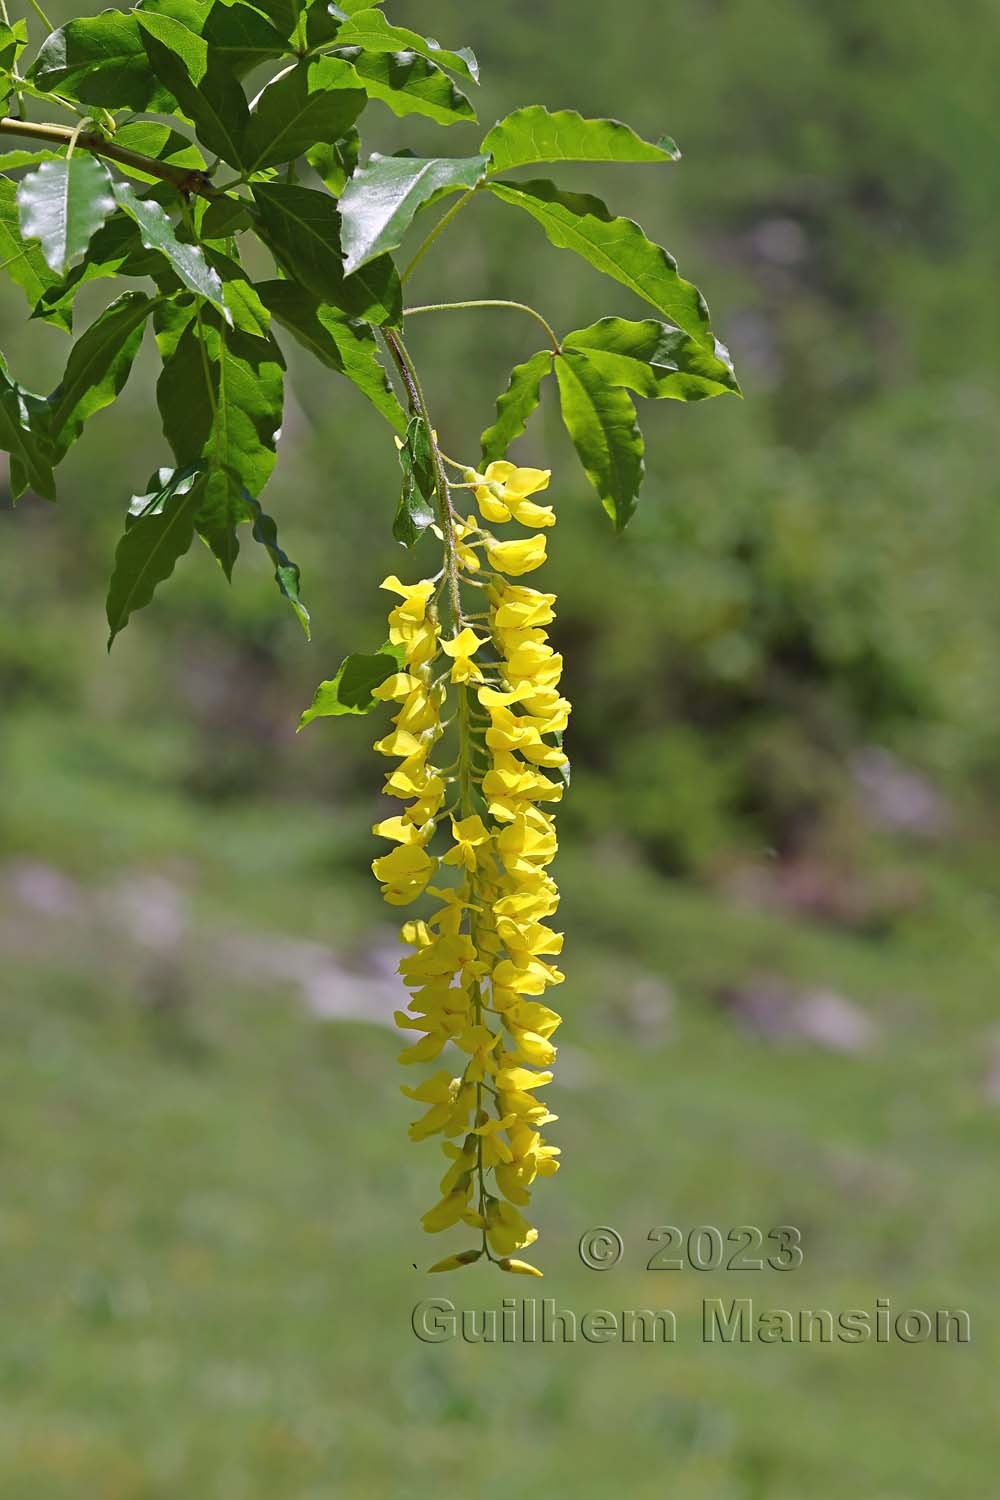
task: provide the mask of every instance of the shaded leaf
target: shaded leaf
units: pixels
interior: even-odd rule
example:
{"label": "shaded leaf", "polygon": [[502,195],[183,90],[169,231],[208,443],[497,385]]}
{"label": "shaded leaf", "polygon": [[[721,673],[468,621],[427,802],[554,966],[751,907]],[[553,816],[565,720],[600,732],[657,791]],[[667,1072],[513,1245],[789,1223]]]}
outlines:
{"label": "shaded leaf", "polygon": [[85,252],[92,236],[113,210],[115,205],[110,174],[102,163],[86,152],[77,152],[71,158],[45,162],[22,179],[16,190],[22,235],[26,238],[40,240],[43,257],[51,269],[61,275],[70,263]]}
{"label": "shaded leaf", "polygon": [[172,17],[147,11],[135,11],[135,15],[142,30],[144,47],[154,72],[174,96],[183,113],[194,123],[200,139],[207,149],[238,168],[242,166],[240,147],[249,122],[249,109],[242,88],[223,58],[219,57],[203,38]]}
{"label": "shaded leaf", "polygon": [[284,269],[323,301],[332,303],[349,315],[373,324],[398,323],[402,313],[402,295],[396,270],[389,256],[378,257],[356,274],[345,278],[340,247],[340,219],[335,201],[326,193],[287,184],[253,184],[253,195],[259,210],[258,232]]}
{"label": "shaded leaf", "polygon": [[316,143],[306,154],[307,160],[322,180],[330,193],[338,197],[357,166],[360,149],[360,136],[358,131],[352,128],[340,138],[331,142]]}
{"label": "shaded leaf", "polygon": [[201,221],[200,230],[201,237],[206,240],[220,240],[251,227],[252,220],[248,203],[244,200],[236,197],[223,196],[212,200],[207,206]]}
{"label": "shaded leaf", "polygon": [[340,206],[345,271],[350,274],[369,261],[399,245],[418,210],[432,200],[451,192],[471,188],[484,179],[488,163],[488,157],[444,158],[389,157],[373,153],[368,163],[354,174],[341,195]]}
{"label": "shaded leaf", "polygon": [[331,141],[341,138],[363,109],[368,96],[357,86],[357,78],[349,64],[333,58],[322,58],[315,62],[302,62],[266,87],[256,101],[242,146],[245,168],[249,172],[296,159],[318,142]]}
{"label": "shaded leaf", "polygon": [[283,401],[283,363],[277,346],[267,333],[227,327],[218,313],[209,306],[199,310],[167,304],[157,310],[157,336],[164,364],[157,385],[157,398],[165,433],[179,465],[196,465],[207,470],[197,527],[229,577],[240,550],[235,527],[250,517],[244,494],[257,498],[274,468]]}
{"label": "shaded leaf", "polygon": [[513,368],[507,389],[497,400],[497,421],[481,435],[483,462],[490,462],[504,457],[510,444],[524,432],[528,419],[539,404],[541,382],[551,371],[553,355],[549,350],[537,352],[530,360]]}
{"label": "shaded leaf", "polygon": [[398,117],[416,113],[426,116],[444,125],[476,120],[476,112],[469,99],[446,73],[433,62],[412,51],[392,52],[376,52],[353,47],[343,49],[340,54],[352,63],[369,97],[384,102]]}
{"label": "shaded leaf", "polygon": [[141,341],[145,322],[157,303],[141,292],[131,291],[123,294],[108,306],[73,346],[63,378],[46,401],[46,434],[54,457],[58,462],[78,436],[89,417],[115,400],[126,382]]}
{"label": "shaded leaf", "polygon": [[353,14],[341,26],[337,34],[338,45],[359,47],[374,52],[388,52],[411,51],[427,58],[478,83],[479,71],[475,55],[467,48],[450,51],[441,47],[437,42],[408,29],[391,25],[380,11],[368,7]]}
{"label": "shaded leaf", "polygon": [[[22,238],[17,198],[17,185],[8,178],[0,176],[0,262],[8,275],[24,292],[33,308],[43,296],[59,284],[61,279],[49,266],[37,241],[26,241]],[[70,326],[68,315],[53,315],[53,320],[66,329]]]}
{"label": "shaded leaf", "polygon": [[28,76],[41,89],[81,103],[113,109],[127,109],[137,112],[169,112],[174,104],[171,92],[154,76],[135,15],[109,9],[96,16],[74,19],[50,35],[42,45]]}
{"label": "shaded leaf", "polygon": [[147,251],[142,245],[137,225],[125,214],[116,211],[92,237],[86,259],[48,287],[34,308],[32,317],[52,322],[68,330],[71,326],[73,301],[80,287],[90,281],[116,275],[143,276],[153,275],[163,262],[158,253]]}
{"label": "shaded leaf", "polygon": [[569,334],[563,341],[563,348],[583,351],[591,365],[609,385],[626,387],[645,397],[695,401],[727,392],[741,393],[728,352],[717,339],[714,343],[714,351],[675,328],[652,319],[635,322],[608,316],[587,328]]}
{"label": "shaded leaf", "polygon": [[258,284],[257,290],[263,302],[276,319],[324,364],[349,378],[400,434],[406,432],[407,416],[394,394],[379,358],[374,336],[369,326],[358,320],[350,318],[339,309],[323,302],[293,281],[281,279]]}
{"label": "shaded leaf", "polygon": [[298,728],[300,730],[317,718],[350,714],[367,714],[378,702],[372,695],[374,689],[401,668],[402,649],[387,643],[378,653],[349,655],[341,664],[333,679],[322,682],[317,689],[310,707],[303,713]]}
{"label": "shaded leaf", "polygon": [[582,352],[568,350],[555,361],[563,420],[585,470],[600,498],[604,508],[620,531],[624,528],[634,511],[644,472],[643,454],[644,447],[631,398],[622,389],[607,386],[602,377]]}
{"label": "shaded leaf", "polygon": [[35,412],[43,404],[33,397],[30,411],[26,394],[11,380],[0,357],[0,450],[10,455],[10,489],[12,501],[16,501],[28,487],[50,501],[56,498],[55,483],[43,435],[33,428]]}
{"label": "shaded leaf", "polygon": [[256,499],[245,494],[244,498],[253,522],[252,535],[255,541],[264,546],[275,566],[275,579],[280,592],[288,600],[308,639],[310,638],[310,616],[300,596],[300,571],[297,565],[291,561],[279,545],[276,525],[271,516],[264,512]]}
{"label": "shaded leaf", "polygon": [[214,54],[230,68],[238,79],[260,64],[284,56],[288,49],[285,41],[281,34],[257,9],[242,3],[228,4],[224,1],[212,5],[200,30],[204,39],[212,49]]}
{"label": "shaded leaf", "polygon": [[200,505],[204,478],[188,468],[174,473],[162,490],[152,497],[144,497],[148,502],[137,516],[133,513],[127,520],[125,531],[117,546],[106,602],[106,612],[110,630],[108,649],[134,612],[150,602],[158,585],[171,575],[178,559],[188,551],[194,536],[195,516]]}
{"label": "shaded leaf", "polygon": [[425,419],[415,416],[409,421],[403,443],[399,448],[399,458],[403,476],[400,500],[392,526],[393,537],[407,547],[412,547],[422,533],[435,519],[434,500],[436,492],[436,476],[429,431]]}
{"label": "shaded leaf", "polygon": [[481,150],[492,157],[494,170],[502,171],[533,163],[568,161],[660,162],[677,160],[681,154],[668,136],[655,143],[645,142],[628,126],[616,120],[586,118],[572,110],[551,112],[539,104],[516,110],[497,123],[482,142]]}
{"label": "shaded leaf", "polygon": [[159,203],[149,198],[140,198],[127,183],[114,182],[114,194],[117,205],[137,223],[142,244],[146,249],[156,251],[165,257],[174,273],[184,286],[207,300],[229,316],[223,301],[221,281],[207,263],[203,251],[197,246],[180,240],[169,217]]}
{"label": "shaded leaf", "polygon": [[489,182],[489,189],[503,201],[516,205],[533,216],[542,226],[552,245],[573,250],[597,269],[620,282],[709,348],[713,346],[707,304],[698,289],[678,275],[673,256],[647,239],[639,225],[630,219],[614,217],[601,200],[590,195],[564,192],[549,181],[537,180],[521,183]]}

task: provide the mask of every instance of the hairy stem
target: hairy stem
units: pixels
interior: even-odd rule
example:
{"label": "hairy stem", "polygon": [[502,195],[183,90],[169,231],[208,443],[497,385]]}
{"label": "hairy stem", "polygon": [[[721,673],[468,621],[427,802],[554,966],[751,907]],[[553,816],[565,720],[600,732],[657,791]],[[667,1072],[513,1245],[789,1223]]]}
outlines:
{"label": "hairy stem", "polygon": [[562,352],[557,335],[546,319],[535,309],[523,303],[506,299],[470,299],[454,302],[428,304],[405,308],[404,315],[408,317],[424,313],[483,308],[502,308],[518,310],[531,316],[543,327],[549,339],[553,353],[557,355]]}

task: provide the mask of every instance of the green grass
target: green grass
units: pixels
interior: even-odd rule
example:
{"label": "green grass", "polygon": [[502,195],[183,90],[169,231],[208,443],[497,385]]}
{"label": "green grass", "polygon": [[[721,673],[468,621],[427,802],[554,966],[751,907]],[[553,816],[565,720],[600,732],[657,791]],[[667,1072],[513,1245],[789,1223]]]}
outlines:
{"label": "green grass", "polygon": [[[5,841],[19,856],[53,857],[95,891],[135,871],[166,870],[194,892],[194,928],[180,955],[189,1001],[174,1011],[148,1005],[134,955],[76,921],[5,914],[2,1026],[4,1339],[0,1340],[0,1494],[13,1500],[278,1500],[538,1494],[684,1496],[686,1500],[840,1500],[847,1491],[882,1500],[992,1492],[992,1423],[982,1397],[1000,1352],[988,1301],[998,1226],[994,1177],[1000,1118],[983,1100],[984,1041],[991,1023],[998,946],[990,901],[955,869],[929,866],[929,903],[888,941],[863,940],[728,905],[708,893],[652,880],[620,851],[569,848],[561,867],[568,894],[563,1083],[551,1090],[566,1169],[536,1195],[544,1283],[501,1278],[478,1268],[430,1281],[413,1268],[444,1252],[414,1227],[439,1175],[435,1147],[408,1145],[392,1034],[383,1028],[317,1022],[301,1012],[290,985],[248,989],[201,962],[218,931],[277,932],[350,943],[383,918],[370,888],[346,877],[364,814],[326,824],[310,806],[192,812],[150,769],[116,768],[70,744],[32,757],[14,734]],[[701,1298],[747,1296],[766,1307],[960,1306],[973,1314],[971,1346],[705,1346],[698,1337]],[[415,1301],[445,1295],[460,1307],[498,1307],[503,1295],[550,1296],[572,1310],[672,1307],[679,1320],[676,1346],[421,1344],[409,1327]],[[762,970],[843,989],[880,1024],[881,1045],[861,1059],[765,1044],[742,1035],[710,999],[717,984]],[[799,1225],[806,1263],[793,1272],[647,1272],[649,1228],[662,1223]],[[668,976],[678,995],[671,1036],[649,1040],[622,1003],[640,975]],[[581,1232],[613,1224],[626,1241],[622,1265],[603,1274],[584,1269],[575,1250]]]}

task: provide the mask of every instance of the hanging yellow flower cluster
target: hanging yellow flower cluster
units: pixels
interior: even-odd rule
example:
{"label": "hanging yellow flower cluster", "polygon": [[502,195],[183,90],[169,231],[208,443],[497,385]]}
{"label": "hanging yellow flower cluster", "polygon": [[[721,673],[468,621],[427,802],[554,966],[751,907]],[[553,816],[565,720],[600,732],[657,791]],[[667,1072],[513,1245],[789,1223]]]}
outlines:
{"label": "hanging yellow flower cluster", "polygon": [[[500,541],[471,515],[464,520],[449,509],[442,576],[407,586],[392,575],[382,585],[403,600],[389,614],[390,641],[402,650],[402,669],[374,690],[376,698],[398,705],[391,732],[374,747],[398,762],[386,777],[385,792],[407,803],[402,813],[377,824],[373,831],[396,846],[372,864],[387,903],[403,907],[427,892],[437,903],[433,915],[404,923],[401,936],[410,949],[399,968],[413,998],[396,1023],[422,1034],[400,1057],[405,1064],[435,1060],[449,1042],[458,1049],[459,1063],[402,1092],[427,1108],[409,1129],[414,1141],[441,1134],[448,1163],[438,1203],[423,1216],[423,1227],[432,1234],[462,1223],[480,1232],[481,1242],[430,1267],[435,1271],[455,1269],[486,1256],[508,1272],[542,1274],[513,1254],[538,1238],[523,1214],[534,1178],[555,1173],[559,1151],[543,1141],[542,1128],[555,1118],[536,1094],[552,1078],[553,1034],[562,1019],[539,998],[564,977],[553,963],[563,939],[545,924],[558,908],[559,893],[547,869],[558,848],[550,806],[561,799],[567,762],[560,744],[571,707],[558,690],[563,661],[547,640],[555,596],[509,581],[541,566],[547,553],[541,529],[553,525],[555,512],[529,498],[548,486],[549,472],[494,462],[483,474],[468,468],[458,488],[473,490],[484,522],[516,522],[532,530],[525,538]],[[440,824],[450,829],[451,845],[437,858],[429,848]],[[434,763],[449,727],[455,756],[446,767]],[[462,591],[475,592],[486,607],[465,613]],[[442,631],[439,609],[447,600],[452,617],[450,636]]]}

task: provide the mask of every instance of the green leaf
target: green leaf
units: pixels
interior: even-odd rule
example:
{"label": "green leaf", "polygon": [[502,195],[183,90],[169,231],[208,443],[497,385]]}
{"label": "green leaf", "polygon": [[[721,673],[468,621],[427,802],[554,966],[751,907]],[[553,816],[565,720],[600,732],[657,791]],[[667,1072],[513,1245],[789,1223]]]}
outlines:
{"label": "green leaf", "polygon": [[34,410],[43,404],[32,399],[30,410],[25,394],[17,384],[11,380],[0,357],[0,450],[10,454],[10,489],[12,500],[16,501],[28,487],[50,501],[56,498],[54,478],[43,435],[34,429]]}
{"label": "green leaf", "polygon": [[194,536],[195,517],[201,503],[204,478],[191,469],[182,469],[173,474],[162,490],[154,497],[142,497],[143,507],[140,514],[130,516],[116,550],[106,603],[107,618],[110,629],[108,649],[134,612],[150,602],[158,585],[172,574],[177,560],[188,551]]}
{"label": "green leaf", "polygon": [[551,112],[539,104],[516,110],[498,122],[482,141],[481,150],[492,157],[494,171],[504,171],[527,164],[566,161],[660,162],[677,160],[681,154],[668,136],[655,143],[645,142],[628,126],[616,120],[586,118],[572,110]]}
{"label": "green leaf", "polygon": [[483,462],[503,459],[510,444],[524,432],[527,421],[539,404],[541,381],[551,372],[553,355],[549,350],[537,352],[530,360],[513,368],[507,389],[497,400],[497,421],[481,435]]}
{"label": "green leaf", "polygon": [[378,653],[349,655],[341,664],[333,679],[322,682],[317,689],[310,707],[303,713],[298,728],[300,730],[317,718],[350,714],[366,714],[377,705],[372,691],[401,668],[402,650],[387,643]]}
{"label": "green leaf", "polygon": [[644,472],[643,454],[644,447],[631,398],[621,389],[608,386],[583,353],[570,350],[555,360],[563,420],[586,472],[617,529],[622,530],[634,512]]}
{"label": "green leaf", "polygon": [[[27,242],[22,238],[17,200],[17,185],[8,178],[0,176],[0,262],[12,280],[21,287],[33,308],[49,290],[59,285],[61,279],[50,268],[37,241]],[[66,329],[70,326],[68,318],[64,315],[53,319]]]}
{"label": "green leaf", "polygon": [[179,465],[195,465],[208,470],[196,525],[229,577],[239,553],[236,526],[250,517],[243,492],[256,499],[274,468],[283,401],[283,361],[276,345],[267,333],[228,328],[214,308],[193,311],[177,303],[157,309],[157,335],[164,363],[157,385],[157,398],[165,433]]}
{"label": "green leaf", "polygon": [[357,171],[342,193],[340,203],[345,271],[350,275],[369,261],[399,245],[417,212],[431,200],[454,191],[471,189],[485,178],[488,157],[444,158],[389,157],[373,153],[367,165]]}
{"label": "green leaf", "polygon": [[356,86],[357,78],[349,64],[333,58],[324,58],[316,62],[302,62],[266,87],[257,99],[242,147],[245,169],[250,172],[294,160],[318,142],[337,140],[349,129],[365,105],[368,96]]}
{"label": "green leaf", "polygon": [[305,633],[306,638],[310,639],[310,616],[300,596],[300,571],[297,565],[291,561],[279,545],[276,525],[273,519],[263,511],[258,501],[245,493],[244,498],[253,523],[252,534],[255,541],[264,546],[275,566],[275,579],[280,592],[289,602]]}
{"label": "green leaf", "polygon": [[75,19],[51,34],[43,44],[28,75],[40,89],[85,104],[107,108],[168,113],[173,107],[172,93],[159,82],[152,71],[135,15],[110,9],[96,16]]}
{"label": "green leaf", "polygon": [[399,458],[403,476],[400,500],[391,530],[395,539],[407,547],[412,547],[422,533],[436,519],[433,503],[436,491],[436,475],[429,430],[426,421],[421,417],[414,416],[409,421],[404,440],[399,450]]}
{"label": "green leaf", "polygon": [[144,46],[154,72],[175,97],[182,111],[195,125],[199,138],[206,148],[234,166],[242,167],[240,145],[247,129],[250,116],[246,98],[233,72],[204,39],[170,16],[137,10],[135,15],[142,29]]}
{"label": "green leaf", "polygon": [[478,83],[479,71],[475,55],[467,47],[449,52],[434,41],[406,28],[391,25],[380,11],[369,8],[358,11],[344,22],[337,33],[337,44],[344,46],[356,46],[374,52],[389,52],[410,51],[427,58]]}
{"label": "green leaf", "polygon": [[262,63],[284,56],[289,49],[280,32],[256,9],[243,3],[229,4],[221,0],[211,6],[200,33],[217,56],[240,78]]}
{"label": "green leaf", "polygon": [[35,306],[31,317],[52,322],[69,331],[72,325],[73,302],[80,287],[91,281],[116,275],[139,276],[152,276],[163,263],[160,256],[143,248],[136,223],[123,213],[116,211],[93,236],[85,260],[70,270],[65,277],[53,280]]}
{"label": "green leaf", "polygon": [[397,272],[388,255],[373,261],[356,274],[345,278],[340,246],[340,218],[335,201],[325,193],[289,184],[255,183],[252,190],[259,212],[258,232],[286,272],[324,301],[332,303],[349,315],[376,325],[385,323],[398,324],[402,314],[402,296]]}
{"label": "green leaf", "polygon": [[14,171],[29,166],[36,166],[43,162],[61,159],[61,152],[43,149],[39,150],[24,150],[16,149],[0,155],[0,172]]}
{"label": "green leaf", "polygon": [[86,152],[77,152],[71,158],[46,162],[23,178],[16,189],[22,234],[25,238],[40,240],[43,257],[51,269],[61,275],[70,263],[85,252],[92,236],[113,210],[115,205],[110,175],[102,163]]}
{"label": "green leaf", "polygon": [[246,200],[232,196],[224,196],[213,199],[207,206],[201,221],[200,230],[201,237],[205,240],[223,240],[252,226],[252,219],[249,206]]}
{"label": "green leaf", "polygon": [[574,251],[601,271],[630,289],[699,341],[712,348],[708,308],[699,290],[679,276],[673,256],[647,239],[639,225],[628,219],[614,217],[598,197],[561,191],[547,180],[516,183],[491,181],[487,186],[497,197],[530,213],[542,226],[552,245]]}
{"label": "green leaf", "polygon": [[352,128],[340,139],[315,144],[306,154],[306,159],[322,180],[332,196],[338,197],[357,166],[360,150],[360,136],[358,131]]}
{"label": "green leaf", "polygon": [[46,434],[56,461],[60,460],[79,435],[89,417],[115,400],[126,382],[141,341],[145,323],[156,303],[142,292],[132,291],[123,294],[108,306],[73,346],[63,378],[46,402]]}
{"label": "green leaf", "polygon": [[407,417],[393,392],[379,358],[374,336],[369,326],[347,316],[337,308],[321,301],[295,282],[284,279],[257,284],[257,290],[264,304],[277,320],[324,364],[348,377],[401,435],[406,431]]}
{"label": "green leaf", "polygon": [[113,188],[116,203],[138,226],[141,242],[146,249],[158,252],[167,260],[174,273],[183,285],[220,309],[228,319],[229,314],[223,301],[221,280],[207,263],[203,251],[197,246],[178,239],[173,225],[163,208],[155,200],[140,198],[128,184],[116,181]]}
{"label": "green leaf", "polygon": [[[140,120],[121,125],[115,136],[115,144],[166,163],[204,172],[206,168],[206,157],[192,141],[166,124],[149,120]],[[118,170],[141,182],[155,184],[161,180],[131,163],[116,162]]]}
{"label": "green leaf", "polygon": [[652,319],[635,322],[609,316],[584,329],[571,333],[563,341],[563,348],[581,350],[608,385],[626,387],[645,397],[696,401],[728,392],[741,394],[728,352],[717,339],[714,344],[714,353],[682,331]]}
{"label": "green leaf", "polygon": [[398,116],[421,114],[445,125],[476,120],[476,112],[470,101],[447,74],[434,63],[412,51],[392,52],[377,52],[356,48],[344,48],[340,54],[352,63],[369,97],[383,102]]}
{"label": "green leaf", "polygon": [[[23,18],[18,18],[12,25],[6,22],[0,23],[0,70],[8,74],[13,71],[18,60],[28,41],[27,25]],[[8,79],[5,85],[9,91],[13,79]]]}

